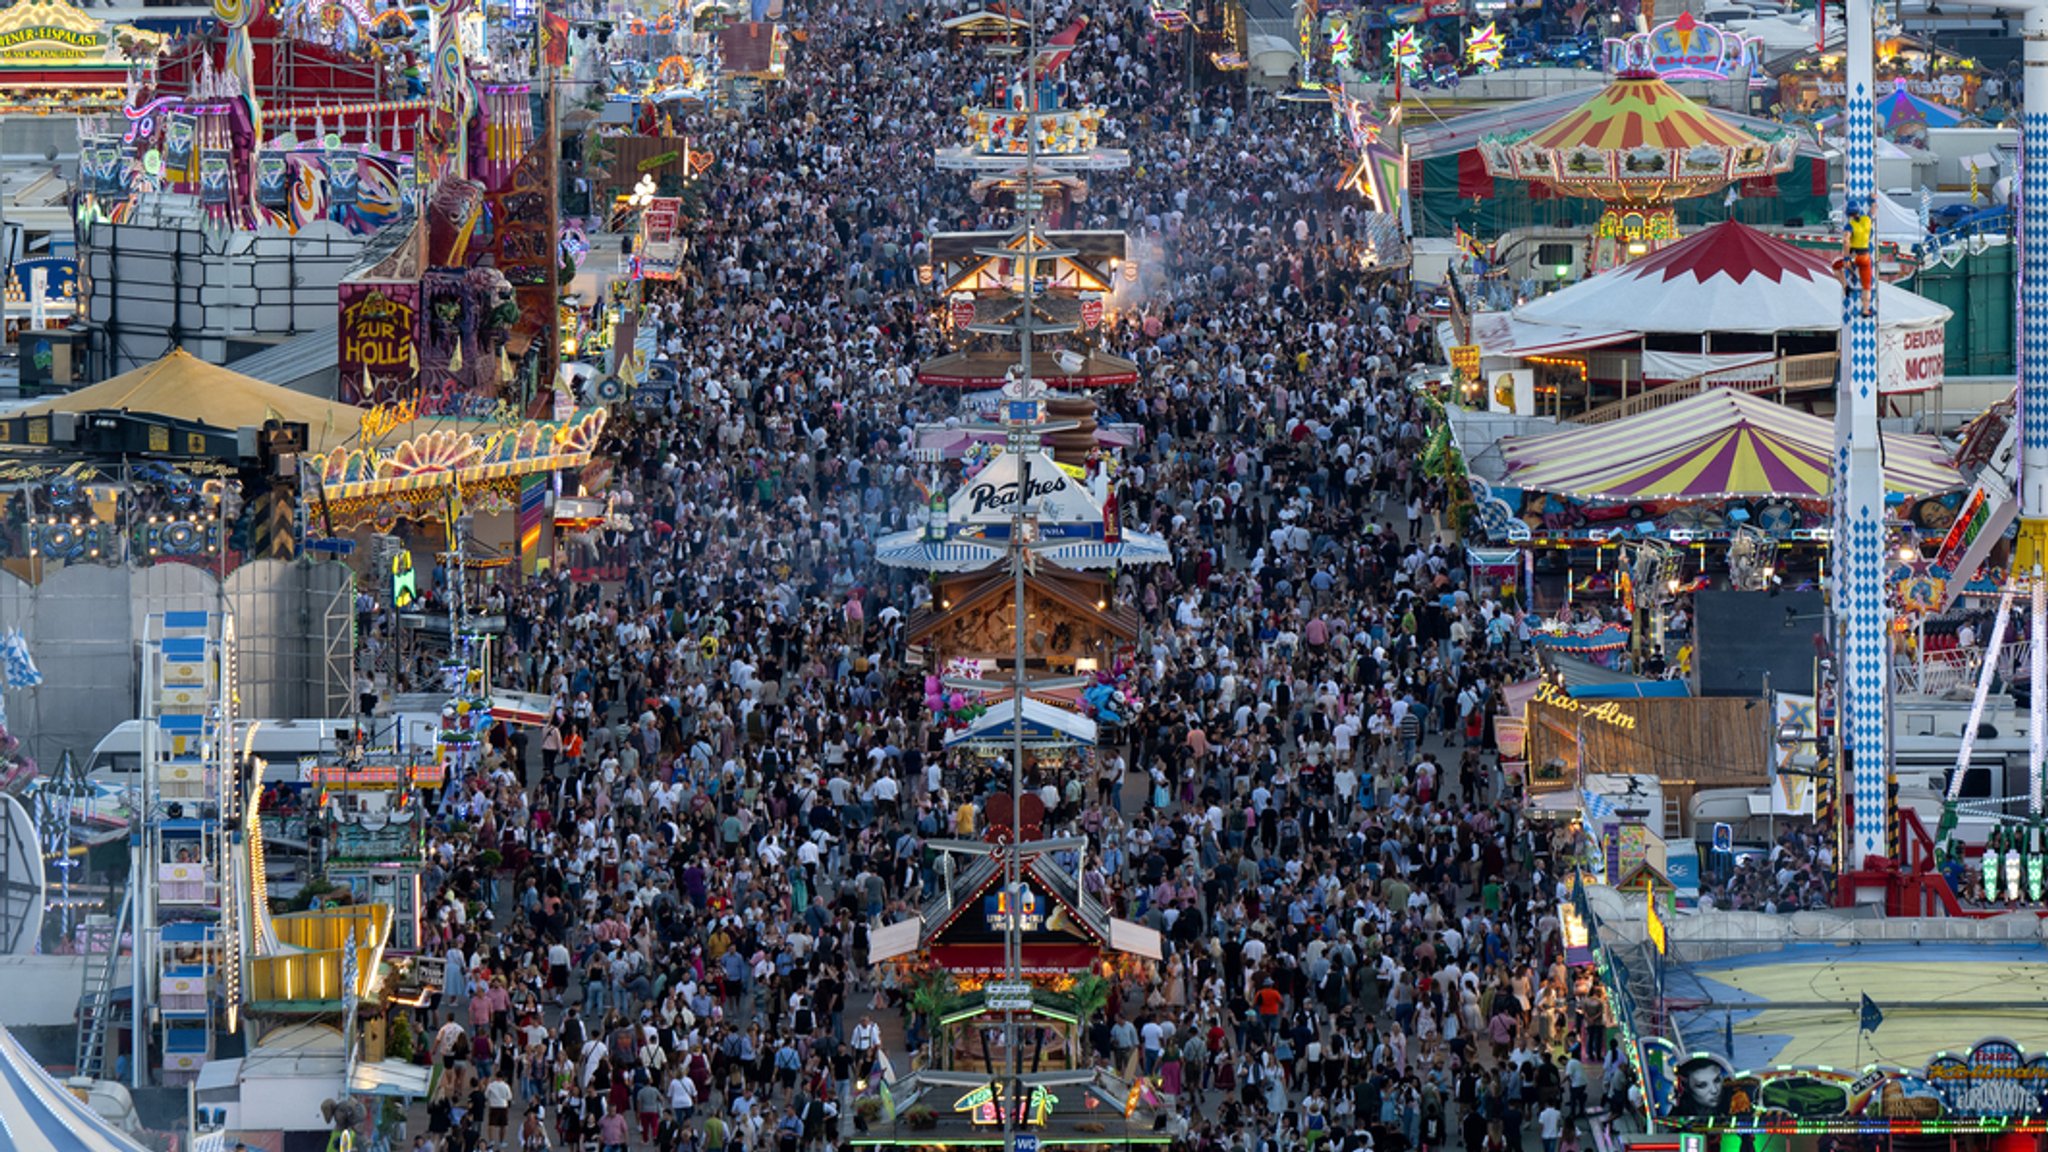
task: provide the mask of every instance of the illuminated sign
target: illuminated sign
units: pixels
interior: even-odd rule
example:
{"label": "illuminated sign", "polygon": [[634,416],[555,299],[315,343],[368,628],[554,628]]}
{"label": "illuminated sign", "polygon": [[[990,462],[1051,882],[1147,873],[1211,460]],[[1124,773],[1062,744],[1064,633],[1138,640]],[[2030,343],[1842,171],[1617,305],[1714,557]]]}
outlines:
{"label": "illuminated sign", "polygon": [[392,580],[392,596],[394,608],[400,610],[411,607],[417,601],[416,576],[410,550],[402,550],[394,556],[391,562]]}
{"label": "illuminated sign", "polygon": [[1043,905],[1036,892],[1029,888],[1020,886],[1015,892],[999,891],[984,896],[984,910],[989,927],[996,931],[1006,931],[1014,920],[1017,931],[1032,932],[1042,929],[1044,925]]}
{"label": "illuminated sign", "polygon": [[1626,731],[1634,731],[1637,718],[1622,711],[1618,703],[1613,701],[1606,701],[1590,708],[1555,685],[1546,683],[1535,693],[1534,701],[1605,723]]}
{"label": "illuminated sign", "polygon": [[1762,41],[1697,21],[1688,13],[1682,13],[1676,20],[1630,36],[1606,41],[1607,69],[1618,75],[1649,73],[1666,80],[1695,79],[1717,81],[1748,76],[1761,83],[1758,53]]}
{"label": "illuminated sign", "polygon": [[1028,1096],[1005,1101],[1000,1084],[993,1083],[975,1088],[955,1101],[952,1111],[969,1113],[972,1124],[993,1126],[1005,1122],[1003,1113],[1007,1111],[1014,1122],[1036,1126],[1044,1126],[1052,1107],[1058,1103],[1058,1098],[1043,1086],[1032,1086]]}
{"label": "illuminated sign", "polygon": [[103,49],[106,37],[100,32],[50,26],[36,26],[0,31],[0,55],[21,59],[54,58],[75,58]]}
{"label": "illuminated sign", "polygon": [[416,420],[418,415],[416,398],[409,398],[402,401],[379,404],[365,411],[359,421],[361,434],[366,441],[376,440]]}
{"label": "illuminated sign", "polygon": [[1462,376],[1467,379],[1478,379],[1480,371],[1481,346],[1477,344],[1462,344],[1452,346],[1449,350],[1450,365]]}

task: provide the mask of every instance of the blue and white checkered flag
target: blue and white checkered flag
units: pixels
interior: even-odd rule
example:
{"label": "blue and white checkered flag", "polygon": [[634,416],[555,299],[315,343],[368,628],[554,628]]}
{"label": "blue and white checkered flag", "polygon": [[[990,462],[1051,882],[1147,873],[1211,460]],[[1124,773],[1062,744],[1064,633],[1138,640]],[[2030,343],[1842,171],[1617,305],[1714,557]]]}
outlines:
{"label": "blue and white checkered flag", "polygon": [[1590,820],[1597,821],[1613,816],[1617,810],[1614,804],[1606,795],[1582,788],[1582,797],[1586,814]]}
{"label": "blue and white checkered flag", "polygon": [[0,640],[0,670],[4,670],[8,686],[13,689],[27,689],[39,686],[43,682],[43,677],[33,660],[25,640],[17,627],[9,630],[4,640]]}

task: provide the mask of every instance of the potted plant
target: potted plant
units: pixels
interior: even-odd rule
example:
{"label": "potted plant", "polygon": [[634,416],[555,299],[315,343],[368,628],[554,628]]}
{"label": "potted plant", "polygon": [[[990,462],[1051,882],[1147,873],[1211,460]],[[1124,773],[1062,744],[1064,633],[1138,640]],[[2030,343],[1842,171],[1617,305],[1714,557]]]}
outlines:
{"label": "potted plant", "polygon": [[387,1056],[394,1061],[410,1062],[415,1054],[416,1040],[409,1013],[395,1011],[390,1018],[386,1047]]}
{"label": "potted plant", "polygon": [[868,1094],[859,1097],[854,1104],[854,1120],[857,1131],[867,1132],[870,1126],[879,1118],[882,1102],[877,1094]]}
{"label": "potted plant", "polygon": [[900,1119],[911,1128],[915,1130],[929,1130],[935,1127],[938,1119],[937,1114],[931,1107],[919,1104],[900,1114]]}
{"label": "potted plant", "polygon": [[1110,982],[1100,975],[1091,973],[1077,979],[1067,994],[1073,1006],[1075,1014],[1084,1028],[1105,1008],[1109,998]]}

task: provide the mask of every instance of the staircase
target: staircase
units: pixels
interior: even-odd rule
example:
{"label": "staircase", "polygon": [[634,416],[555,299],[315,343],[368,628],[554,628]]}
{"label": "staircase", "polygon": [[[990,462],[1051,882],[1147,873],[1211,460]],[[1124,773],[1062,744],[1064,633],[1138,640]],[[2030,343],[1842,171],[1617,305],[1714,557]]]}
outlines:
{"label": "staircase", "polygon": [[[1714,382],[1710,378],[1728,370],[1720,370],[1648,388],[1644,391],[1595,408],[1571,419],[1578,424],[1601,424],[1649,412],[1716,387],[1732,386]],[[1742,390],[1761,394],[1774,391],[1780,403],[1790,393],[1832,388],[1839,358],[1835,352],[1780,357],[1776,365],[1776,385]]]}
{"label": "staircase", "polygon": [[122,942],[129,930],[134,888],[132,879],[124,894],[111,934],[107,937],[104,957],[88,956],[84,974],[84,988],[81,1003],[75,1064],[77,1075],[98,1079],[105,1078],[105,1051],[122,951]]}

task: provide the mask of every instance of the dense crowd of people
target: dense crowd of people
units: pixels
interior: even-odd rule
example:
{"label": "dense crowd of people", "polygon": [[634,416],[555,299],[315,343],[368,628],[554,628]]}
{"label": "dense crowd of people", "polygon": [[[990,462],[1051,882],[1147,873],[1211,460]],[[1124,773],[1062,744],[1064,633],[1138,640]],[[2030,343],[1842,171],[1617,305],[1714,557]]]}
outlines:
{"label": "dense crowd of people", "polygon": [[[953,396],[916,386],[915,365],[948,346],[917,272],[937,231],[1013,226],[1008,210],[932,164],[932,150],[961,136],[960,106],[1004,64],[945,42],[934,7],[886,20],[834,3],[790,12],[809,34],[754,114],[689,125],[716,157],[678,280],[650,288],[647,318],[681,382],[665,411],[624,414],[608,431],[613,521],[573,547],[579,569],[489,593],[509,621],[500,682],[553,697],[551,721],[495,741],[433,834],[427,951],[446,959],[445,993],[420,1022],[438,1072],[417,1148],[566,1148],[808,1152],[837,1147],[853,1118],[855,1082],[904,1075],[934,1059],[891,972],[867,963],[870,934],[935,895],[947,875],[926,843],[983,827],[983,782],[948,766],[906,658],[905,626],[930,586],[875,564],[875,542],[923,505],[913,428],[958,414]],[[1627,1095],[1600,985],[1564,966],[1558,912],[1568,847],[1525,815],[1492,750],[1501,686],[1527,675],[1529,622],[1474,581],[1423,458],[1432,415],[1404,379],[1427,339],[1403,289],[1370,265],[1364,206],[1335,185],[1347,165],[1323,111],[1251,95],[1227,80],[1190,91],[1179,42],[1130,5],[1096,12],[1064,74],[1069,99],[1106,106],[1105,144],[1130,149],[1129,171],[1094,174],[1069,226],[1125,229],[1148,268],[1117,302],[1104,345],[1141,365],[1141,382],[1101,395],[1102,417],[1143,431],[1123,460],[1128,522],[1166,537],[1173,562],[1119,572],[1113,594],[1144,620],[1132,691],[1143,702],[1078,775],[1046,774],[1051,830],[1088,838],[1080,883],[1109,910],[1162,931],[1164,963],[1119,981],[1089,1039],[1099,1057],[1156,1074],[1169,1128],[1184,1150],[1278,1152],[1310,1146],[1555,1151],[1583,1116]],[[1080,9],[1053,3],[1045,27],[1065,28]]]}

